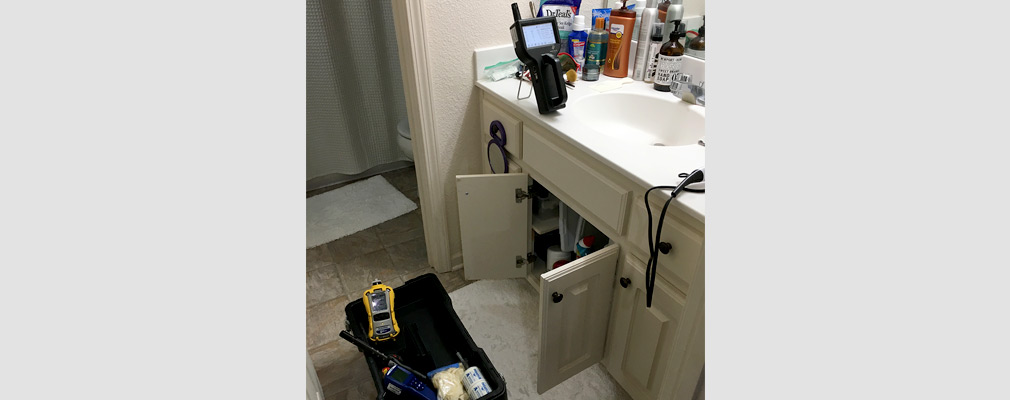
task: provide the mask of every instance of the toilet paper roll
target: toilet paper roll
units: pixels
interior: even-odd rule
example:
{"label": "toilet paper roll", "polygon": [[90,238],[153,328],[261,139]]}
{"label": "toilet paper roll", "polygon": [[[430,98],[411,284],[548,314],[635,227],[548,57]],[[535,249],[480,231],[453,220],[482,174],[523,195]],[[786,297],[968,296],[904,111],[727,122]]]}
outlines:
{"label": "toilet paper roll", "polygon": [[560,260],[571,261],[570,252],[566,252],[561,250],[560,246],[556,245],[547,248],[547,255],[546,264],[548,269],[552,269],[555,263]]}

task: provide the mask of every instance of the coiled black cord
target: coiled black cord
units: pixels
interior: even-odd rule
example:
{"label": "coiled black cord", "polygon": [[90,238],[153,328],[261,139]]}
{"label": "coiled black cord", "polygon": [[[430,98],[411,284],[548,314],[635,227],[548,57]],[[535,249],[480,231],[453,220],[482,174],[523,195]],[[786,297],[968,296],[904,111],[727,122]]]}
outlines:
{"label": "coiled black cord", "polygon": [[[645,274],[646,280],[646,303],[647,308],[651,308],[656,276],[656,272],[659,252],[658,245],[661,240],[661,233],[667,209],[670,203],[680,192],[685,190],[687,185],[693,183],[704,181],[704,172],[699,169],[687,174],[683,181],[675,186],[659,186],[653,187],[647,190],[644,196],[645,204],[648,216],[648,235],[650,255]],[[672,189],[670,197],[665,203],[662,209],[655,234],[655,239],[653,239],[652,219],[652,215],[648,197],[651,192],[656,189],[663,190]]]}

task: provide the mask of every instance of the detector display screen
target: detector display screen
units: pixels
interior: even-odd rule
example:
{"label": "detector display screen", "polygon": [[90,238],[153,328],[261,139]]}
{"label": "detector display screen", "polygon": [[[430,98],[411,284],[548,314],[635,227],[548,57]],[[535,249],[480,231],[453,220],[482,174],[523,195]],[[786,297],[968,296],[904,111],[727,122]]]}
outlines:
{"label": "detector display screen", "polygon": [[370,297],[371,306],[373,310],[379,310],[386,309],[387,307],[385,294],[381,293],[372,293]]}
{"label": "detector display screen", "polygon": [[552,23],[547,22],[541,24],[522,26],[523,34],[525,38],[525,44],[527,48],[533,48],[542,46],[551,45],[556,43]]}

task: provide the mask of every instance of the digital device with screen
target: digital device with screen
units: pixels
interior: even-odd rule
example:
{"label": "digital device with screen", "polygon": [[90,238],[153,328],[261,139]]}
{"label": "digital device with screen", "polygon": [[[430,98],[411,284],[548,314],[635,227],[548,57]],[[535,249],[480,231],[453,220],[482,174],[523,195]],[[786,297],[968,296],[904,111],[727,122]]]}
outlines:
{"label": "digital device with screen", "polygon": [[369,326],[368,336],[371,341],[381,341],[390,339],[396,336],[400,330],[396,322],[393,305],[394,305],[394,293],[391,287],[382,284],[380,280],[375,280],[372,287],[364,292],[363,299],[368,314]]}
{"label": "digital device with screen", "polygon": [[[383,380],[386,391],[402,396],[409,398],[416,398],[428,400],[437,400],[436,394],[432,389],[427,387],[424,382],[413,374],[397,365],[393,364],[388,369],[384,375]],[[411,394],[404,396],[404,392]]]}
{"label": "digital device with screen", "polygon": [[517,3],[512,3],[514,22],[510,28],[516,54],[519,59],[529,71],[534,93],[540,114],[546,114],[565,107],[567,93],[560,61],[557,56],[563,46],[558,29],[557,20],[555,16],[525,19],[521,19]]}

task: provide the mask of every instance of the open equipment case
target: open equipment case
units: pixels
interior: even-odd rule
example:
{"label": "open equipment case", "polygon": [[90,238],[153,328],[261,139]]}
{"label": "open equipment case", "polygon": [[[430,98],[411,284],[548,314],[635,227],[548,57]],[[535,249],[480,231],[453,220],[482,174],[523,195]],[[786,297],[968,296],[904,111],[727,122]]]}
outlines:
{"label": "open equipment case", "polygon": [[[458,362],[457,351],[463,357],[468,365],[477,367],[482,373],[492,392],[474,400],[507,400],[505,380],[495,368],[484,351],[476,345],[457,315],[447,293],[435,274],[429,273],[409,280],[402,286],[393,289],[395,294],[394,312],[401,331],[394,339],[368,343],[383,353],[399,356],[403,363],[421,372],[425,372]],[[345,306],[345,328],[358,338],[367,338],[368,318],[363,301],[360,297]],[[377,391],[377,399],[395,400],[409,398],[385,392],[382,369],[386,365],[365,351],[365,359]]]}

